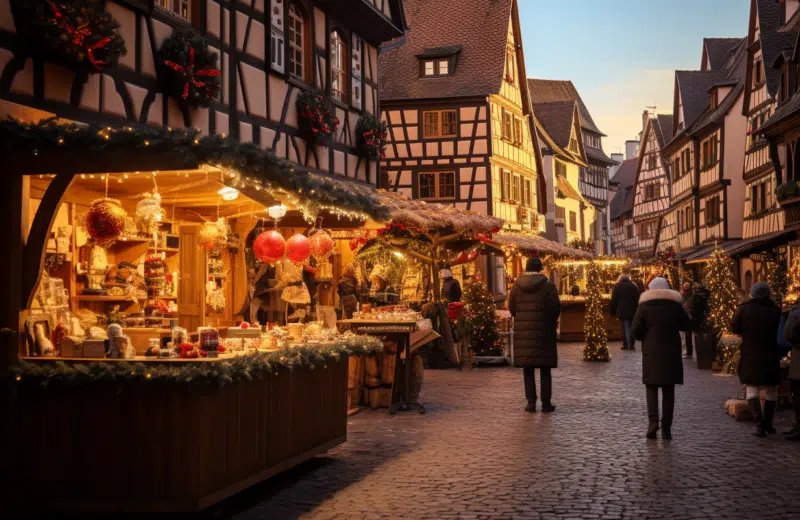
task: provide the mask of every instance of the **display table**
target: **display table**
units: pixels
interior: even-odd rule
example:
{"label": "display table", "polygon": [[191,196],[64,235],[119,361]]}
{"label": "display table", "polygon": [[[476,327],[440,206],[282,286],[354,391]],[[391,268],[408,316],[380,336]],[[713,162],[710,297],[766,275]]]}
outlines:
{"label": "display table", "polygon": [[[411,372],[411,352],[412,338],[419,330],[418,321],[394,321],[360,320],[353,319],[351,320],[342,320],[338,322],[341,328],[345,328],[355,333],[381,337],[396,341],[397,347],[394,381],[392,392],[392,403],[388,413],[393,414],[399,411],[405,411],[418,410],[422,415],[426,412],[425,407],[419,403],[411,401],[410,396]],[[400,385],[401,363],[405,368],[404,384]]]}
{"label": "display table", "polygon": [[[91,364],[91,360],[40,359],[29,361],[16,383],[22,388],[4,394],[5,423],[2,427],[5,445],[15,447],[4,456],[2,474],[13,476],[0,491],[3,502],[13,510],[158,511],[193,511],[202,509],[267,478],[337,446],[346,440],[346,417],[347,353],[319,358],[317,364],[270,365],[243,376],[239,372],[246,360],[235,356],[211,360],[152,359],[139,361],[111,360]],[[50,369],[78,364],[92,373],[123,367],[143,377],[125,382],[83,376],[75,385],[56,378],[43,387],[37,370],[49,364]],[[164,376],[187,367],[230,375],[227,384],[212,373],[198,375],[196,384]]]}
{"label": "display table", "polygon": [[[561,303],[560,328],[560,341],[565,342],[584,342],[584,325],[586,310],[586,299],[582,297],[567,297],[561,296]],[[608,306],[611,299],[604,297],[602,301],[604,318],[604,322],[609,341],[621,341],[623,336],[621,323],[615,316],[611,316],[608,311]]]}

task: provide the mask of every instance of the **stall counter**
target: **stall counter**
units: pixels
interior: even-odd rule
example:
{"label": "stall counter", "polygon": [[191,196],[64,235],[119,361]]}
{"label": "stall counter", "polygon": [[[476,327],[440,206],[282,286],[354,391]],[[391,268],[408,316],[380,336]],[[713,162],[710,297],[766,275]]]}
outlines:
{"label": "stall counter", "polygon": [[[569,297],[561,296],[560,335],[560,341],[565,342],[580,342],[584,341],[584,320],[586,312],[586,298],[582,297]],[[623,336],[621,324],[615,316],[611,316],[608,311],[610,300],[610,296],[604,296],[602,302],[605,321],[605,326],[609,341],[621,341]]]}

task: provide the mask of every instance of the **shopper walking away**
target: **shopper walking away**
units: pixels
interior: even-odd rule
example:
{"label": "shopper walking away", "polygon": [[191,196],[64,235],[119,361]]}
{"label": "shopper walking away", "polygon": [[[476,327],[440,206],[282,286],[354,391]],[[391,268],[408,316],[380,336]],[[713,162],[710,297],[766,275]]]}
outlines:
{"label": "shopper walking away", "polygon": [[642,342],[642,362],[643,382],[646,386],[649,427],[645,436],[649,439],[655,439],[659,426],[659,411],[658,390],[661,389],[663,412],[661,419],[662,439],[671,440],[671,427],[673,423],[675,396],[674,392],[676,384],[683,384],[683,373],[681,332],[689,330],[690,326],[689,318],[683,307],[683,299],[679,292],[669,289],[668,280],[657,276],[649,283],[649,290],[642,295],[632,323],[632,336]]}
{"label": "shopper walking away", "polygon": [[527,401],[526,411],[535,413],[537,397],[535,381],[535,368],[540,370],[542,412],[551,412],[555,410],[552,400],[552,386],[551,369],[556,368],[558,363],[557,344],[557,324],[560,313],[560,302],[556,286],[541,273],[543,266],[540,258],[532,258],[527,261],[526,272],[517,279],[509,298],[509,309],[515,320],[515,366],[523,367],[525,392]]}
{"label": "shopper walking away", "polygon": [[462,290],[459,281],[453,278],[452,272],[448,269],[442,269],[439,274],[439,278],[442,280],[442,297],[449,303],[460,302],[462,297]]}
{"label": "shopper walking away", "polygon": [[[780,323],[781,311],[770,298],[770,289],[767,283],[760,282],[752,286],[749,300],[739,306],[732,321],[732,332],[741,335],[742,339],[740,361],[738,370],[741,383],[746,386],[746,398],[749,403],[750,410],[757,424],[756,433],[757,437],[764,437],[769,433],[776,433],[772,423],[777,403],[778,386],[780,382],[780,353],[777,342],[777,335]],[[762,411],[761,399],[766,400]]]}
{"label": "shopper walking away", "polygon": [[627,274],[621,274],[618,279],[612,291],[611,299],[609,308],[610,314],[617,317],[620,321],[622,325],[623,335],[623,350],[635,350],[634,346],[635,342],[631,336],[631,323],[636,312],[638,305],[640,294],[638,287],[633,283]]}
{"label": "shopper walking away", "polygon": [[[691,311],[693,296],[693,291],[691,283],[685,281],[682,285],[682,293],[684,309],[691,318]],[[693,354],[693,331],[691,328],[684,333],[685,337],[685,351],[684,358],[692,358]]]}
{"label": "shopper walking away", "polygon": [[793,308],[789,315],[784,327],[784,338],[792,344],[791,358],[792,362],[790,366],[789,376],[795,417],[795,427],[788,433],[787,440],[796,442],[800,442],[800,305]]}

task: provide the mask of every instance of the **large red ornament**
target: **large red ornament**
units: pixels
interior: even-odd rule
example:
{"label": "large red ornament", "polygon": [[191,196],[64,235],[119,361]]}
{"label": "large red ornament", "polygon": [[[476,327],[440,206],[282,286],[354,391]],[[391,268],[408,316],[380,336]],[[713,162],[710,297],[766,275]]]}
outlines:
{"label": "large red ornament", "polygon": [[305,236],[300,234],[296,234],[290,238],[287,243],[287,257],[294,262],[299,263],[304,262],[309,257],[310,251],[310,244],[308,238]]}
{"label": "large red ornament", "polygon": [[287,243],[281,234],[276,230],[271,230],[261,233],[256,239],[253,246],[255,257],[261,262],[274,263],[283,258],[286,251]]}
{"label": "large red ornament", "polygon": [[118,238],[124,231],[127,214],[118,200],[107,198],[94,201],[85,218],[86,222],[87,231],[90,237],[96,242],[101,245],[109,244]]}
{"label": "large red ornament", "polygon": [[311,255],[320,260],[328,258],[333,250],[334,244],[333,240],[327,232],[322,230],[318,230],[309,238],[310,249]]}

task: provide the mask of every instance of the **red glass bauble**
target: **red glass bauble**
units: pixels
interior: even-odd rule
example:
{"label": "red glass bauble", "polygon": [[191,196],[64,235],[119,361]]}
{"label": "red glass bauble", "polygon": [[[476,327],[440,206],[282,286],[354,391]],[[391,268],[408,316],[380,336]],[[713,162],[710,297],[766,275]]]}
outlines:
{"label": "red glass bauble", "polygon": [[253,246],[255,257],[261,262],[274,263],[281,259],[284,255],[286,251],[286,242],[282,235],[276,230],[272,230],[261,233],[256,239]]}
{"label": "red glass bauble", "polygon": [[288,240],[286,252],[287,252],[287,257],[294,262],[299,263],[304,262],[309,257],[310,251],[310,246],[309,239],[305,236],[300,234],[296,234]]}
{"label": "red glass bauble", "polygon": [[96,242],[101,245],[109,244],[118,238],[124,231],[127,214],[122,207],[120,202],[114,199],[104,198],[93,202],[85,217],[87,231],[90,237]]}
{"label": "red glass bauble", "polygon": [[331,237],[326,231],[319,230],[311,236],[309,240],[311,255],[318,259],[327,259],[333,251],[334,245],[333,239]]}

